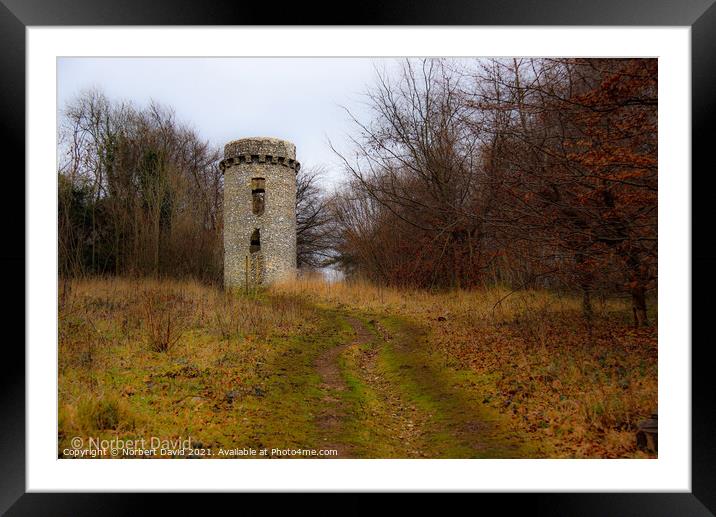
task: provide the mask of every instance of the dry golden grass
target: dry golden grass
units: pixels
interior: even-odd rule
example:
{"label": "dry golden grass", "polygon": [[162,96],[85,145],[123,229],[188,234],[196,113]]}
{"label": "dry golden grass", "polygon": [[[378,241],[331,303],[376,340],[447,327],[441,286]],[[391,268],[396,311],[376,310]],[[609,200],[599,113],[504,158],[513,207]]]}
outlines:
{"label": "dry golden grass", "polygon": [[597,300],[592,330],[586,327],[581,317],[581,299],[542,291],[524,291],[512,294],[505,288],[437,293],[382,288],[363,282],[329,282],[308,278],[276,286],[275,292],[303,297],[331,306],[341,306],[378,315],[387,314],[407,316],[430,330],[429,345],[449,369],[471,368],[489,382],[484,402],[511,416],[514,425],[527,431],[537,440],[551,443],[558,457],[643,457],[644,453],[635,450],[634,432],[638,423],[657,410],[657,328],[637,329],[631,327],[630,312],[627,299]]}
{"label": "dry golden grass", "polygon": [[[194,281],[104,278],[65,282],[60,286],[59,315],[59,430],[61,446],[71,436],[84,433],[173,436],[189,426],[200,426],[214,418],[210,405],[224,403],[227,392],[253,389],[252,383],[258,382],[257,369],[277,352],[268,340],[311,331],[314,318],[297,302],[279,297],[261,300],[254,297],[236,296]],[[199,407],[187,407],[193,399]]]}
{"label": "dry golden grass", "polygon": [[[657,409],[657,328],[633,330],[626,300],[597,300],[593,328],[589,332],[580,317],[581,300],[544,291],[527,291],[511,294],[502,288],[436,293],[382,288],[361,282],[329,283],[313,278],[275,286],[265,296],[239,296],[193,281],[106,278],[66,282],[59,289],[59,434],[61,450],[72,436],[92,433],[102,436],[199,436],[204,444],[244,445],[260,438],[290,434],[286,440],[301,444],[312,437],[310,414],[317,395],[310,389],[302,391],[294,386],[314,385],[313,358],[321,349],[339,342],[340,314],[357,313],[376,319],[398,316],[428,329],[427,357],[441,368],[471,372],[477,383],[464,387],[482,395],[484,403],[507,415],[515,428],[527,433],[535,443],[548,445],[557,457],[644,457],[635,449],[634,432],[637,423]],[[226,396],[239,397],[233,404]]]}

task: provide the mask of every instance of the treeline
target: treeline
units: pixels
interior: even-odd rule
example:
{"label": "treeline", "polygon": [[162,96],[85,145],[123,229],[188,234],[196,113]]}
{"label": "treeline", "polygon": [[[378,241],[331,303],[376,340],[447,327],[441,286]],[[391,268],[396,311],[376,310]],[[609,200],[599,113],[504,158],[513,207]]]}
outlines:
{"label": "treeline", "polygon": [[[66,277],[101,275],[176,277],[191,277],[221,285],[223,272],[223,177],[218,167],[222,152],[200,138],[196,131],[178,121],[173,111],[154,102],[141,109],[130,103],[110,101],[101,91],[92,90],[81,93],[62,110],[59,132],[58,216],[59,274]],[[328,229],[326,203],[319,186],[321,170],[308,167],[299,173],[297,205],[298,227],[298,266],[318,268],[326,254]]]}
{"label": "treeline", "polygon": [[539,286],[581,291],[586,316],[591,318],[591,297],[595,291],[628,292],[632,297],[636,324],[647,325],[646,296],[657,279],[657,61],[653,59],[490,59],[468,63],[451,60],[407,60],[398,74],[381,74],[367,97],[374,114],[371,121],[354,119],[357,129],[353,144],[358,156],[343,161],[353,180],[333,201],[335,260],[346,272],[397,286],[454,288],[500,283],[516,288]]}
{"label": "treeline", "polygon": [[219,155],[190,128],[179,123],[171,110],[154,103],[143,109],[121,102],[112,102],[99,91],[87,91],[64,109],[60,130],[59,213],[59,274],[70,276],[109,274],[167,276],[192,276],[211,281],[220,276],[222,260],[221,206],[222,198],[222,177],[217,165]]}

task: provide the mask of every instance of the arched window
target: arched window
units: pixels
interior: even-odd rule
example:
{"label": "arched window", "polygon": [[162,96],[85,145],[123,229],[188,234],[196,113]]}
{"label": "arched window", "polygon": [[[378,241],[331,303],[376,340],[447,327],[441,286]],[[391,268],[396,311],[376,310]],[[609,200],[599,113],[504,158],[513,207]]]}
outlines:
{"label": "arched window", "polygon": [[255,229],[252,233],[250,239],[250,253],[254,253],[259,252],[261,248],[260,237],[260,229]]}
{"label": "arched window", "polygon": [[257,177],[258,178],[252,178],[251,182],[252,196],[252,210],[253,214],[261,216],[264,212],[265,208],[265,179]]}

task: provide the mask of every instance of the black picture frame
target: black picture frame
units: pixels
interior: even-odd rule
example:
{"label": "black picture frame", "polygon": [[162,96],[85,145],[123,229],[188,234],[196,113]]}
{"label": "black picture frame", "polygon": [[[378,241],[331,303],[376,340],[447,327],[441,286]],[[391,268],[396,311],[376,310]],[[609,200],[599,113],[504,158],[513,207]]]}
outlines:
{"label": "black picture frame", "polygon": [[[25,214],[24,152],[25,126],[25,30],[27,26],[98,25],[319,25],[615,25],[691,26],[692,63],[692,171],[692,229],[692,280],[692,312],[693,341],[669,345],[692,347],[692,489],[691,493],[479,494],[484,504],[497,503],[507,510],[522,508],[533,514],[572,515],[716,515],[716,395],[712,379],[711,344],[706,338],[710,294],[716,287],[713,274],[706,274],[716,266],[716,244],[710,239],[695,240],[699,232],[709,237],[712,217],[707,204],[709,170],[708,151],[716,142],[716,7],[713,0],[606,0],[598,1],[566,0],[538,0],[364,1],[330,11],[324,6],[296,2],[279,7],[274,4],[185,0],[0,0],[0,82],[3,137],[0,141],[5,167],[6,188],[14,193],[0,207],[4,222],[5,243],[0,254],[4,272],[25,270],[25,227],[17,224],[18,213]],[[107,494],[25,493],[25,359],[23,326],[16,338],[4,340],[0,384],[0,473],[0,511],[12,515],[123,515],[144,508],[146,495],[117,493]],[[4,312],[7,329],[18,329],[25,316],[24,279],[18,274],[5,274],[6,298],[13,297]],[[181,515],[197,507],[206,512],[208,502],[187,494],[162,495],[165,513],[172,513],[171,506],[179,507]],[[365,513],[378,503],[373,498],[352,497],[340,504],[340,513]],[[331,504],[323,496],[316,513],[323,513]],[[226,496],[212,496],[212,503],[226,504]],[[422,497],[413,496],[410,504],[424,505]],[[11,156],[17,158],[13,168],[8,165]]]}

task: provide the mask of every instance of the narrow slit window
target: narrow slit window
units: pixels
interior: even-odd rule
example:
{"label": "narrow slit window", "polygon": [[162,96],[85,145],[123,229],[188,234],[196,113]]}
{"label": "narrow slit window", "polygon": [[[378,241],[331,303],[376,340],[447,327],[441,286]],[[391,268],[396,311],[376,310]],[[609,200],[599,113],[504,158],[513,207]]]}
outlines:
{"label": "narrow slit window", "polygon": [[260,237],[260,229],[255,229],[252,233],[250,239],[250,253],[254,253],[259,252],[261,248]]}
{"label": "narrow slit window", "polygon": [[265,208],[265,178],[252,178],[251,182],[252,196],[252,210],[253,214],[261,216],[264,212]]}

